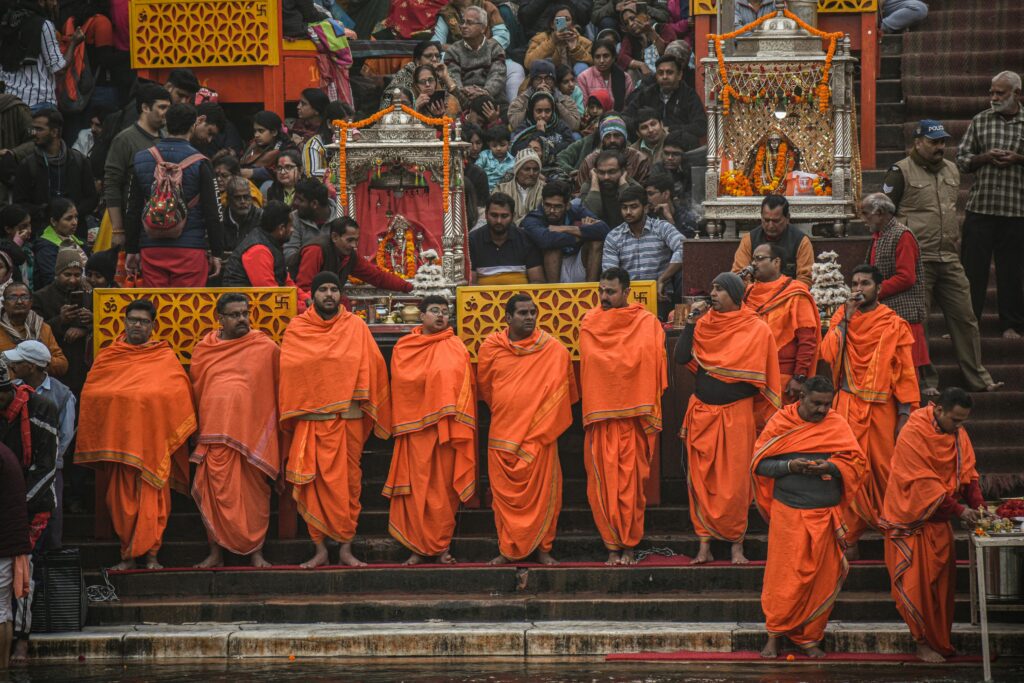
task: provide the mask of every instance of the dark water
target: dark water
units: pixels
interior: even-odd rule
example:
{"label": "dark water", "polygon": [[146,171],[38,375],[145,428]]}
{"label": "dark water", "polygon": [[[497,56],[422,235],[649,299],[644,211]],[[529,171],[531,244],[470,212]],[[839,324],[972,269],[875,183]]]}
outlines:
{"label": "dark water", "polygon": [[[915,681],[934,683],[965,683],[983,680],[981,666],[949,666],[939,667],[849,664],[820,665],[804,664],[778,665],[693,665],[633,663],[609,663],[594,661],[525,662],[520,660],[475,662],[435,660],[405,660],[382,662],[332,659],[289,662],[283,660],[178,662],[171,664],[95,664],[74,662],[39,665],[0,673],[0,681],[19,683],[111,682],[152,683],[195,681],[214,683],[308,682],[323,683],[338,681],[366,683],[664,683],[683,681],[698,683],[758,682],[763,683],[901,683]],[[995,667],[994,680],[1006,683],[1024,681],[1024,661],[1004,662]]]}

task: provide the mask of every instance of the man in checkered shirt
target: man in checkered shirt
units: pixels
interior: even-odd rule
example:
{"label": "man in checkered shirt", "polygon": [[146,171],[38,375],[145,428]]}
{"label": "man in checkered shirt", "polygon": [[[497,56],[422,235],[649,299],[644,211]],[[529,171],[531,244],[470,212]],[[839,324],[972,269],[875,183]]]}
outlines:
{"label": "man in checkered shirt", "polygon": [[963,173],[976,173],[976,180],[970,191],[963,228],[962,262],[971,286],[971,299],[975,315],[980,319],[986,296],[990,265],[994,254],[995,260],[999,322],[1004,338],[1020,339],[1024,331],[1024,288],[1020,258],[1024,250],[1024,112],[1020,106],[1021,76],[1005,70],[993,78],[989,94],[991,107],[974,117],[958,149],[957,164]]}

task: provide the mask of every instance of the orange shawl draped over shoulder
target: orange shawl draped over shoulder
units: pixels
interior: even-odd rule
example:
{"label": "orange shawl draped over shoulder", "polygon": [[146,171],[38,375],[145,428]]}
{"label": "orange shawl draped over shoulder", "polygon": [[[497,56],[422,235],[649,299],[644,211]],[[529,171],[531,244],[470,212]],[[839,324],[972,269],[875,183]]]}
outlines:
{"label": "orange shawl draped over shoulder", "polygon": [[169,481],[176,490],[187,493],[188,476],[187,455],[182,448],[197,426],[190,381],[167,341],[154,341],[135,346],[120,339],[102,351],[95,360],[83,388],[75,459],[78,464],[95,465],[102,462],[121,464],[139,470],[142,480],[156,489],[162,489]]}
{"label": "orange shawl draped over shoulder", "polygon": [[869,312],[856,311],[847,327],[844,341],[840,332],[845,311],[842,307],[832,316],[829,332],[821,343],[821,358],[831,365],[834,386],[839,390],[844,379],[851,393],[862,400],[871,403],[886,403],[892,396],[899,402],[917,404],[921,398],[911,351],[914,341],[909,324],[885,305],[880,304]]}
{"label": "orange shawl draped over shoulder", "polygon": [[631,304],[622,308],[604,309],[594,308],[585,315],[580,328],[581,382],[583,397],[583,419],[585,427],[602,420],[638,417],[645,422],[644,431],[649,434],[660,431],[662,427],[661,395],[667,387],[667,367],[664,330],[658,319],[639,304]]}
{"label": "orange shawl draped over shoulder", "polygon": [[[820,346],[820,333],[821,325],[817,306],[806,284],[784,276],[777,281],[768,283],[754,282],[746,291],[744,298],[744,306],[750,309],[768,325],[775,339],[777,346],[780,350],[794,341],[796,330],[806,328],[815,329],[817,342]],[[816,356],[810,367],[816,367],[817,361]]]}
{"label": "orange shawl draped over shoulder", "polygon": [[[280,360],[279,406],[282,428],[294,430],[296,420],[306,415],[329,415],[346,413],[354,400],[358,402],[367,430],[371,424],[379,438],[389,438],[391,429],[391,408],[386,364],[367,326],[361,319],[344,309],[328,321],[321,318],[313,307],[289,322],[282,344]],[[316,464],[314,458],[300,457],[289,459],[287,477],[291,483],[306,484],[316,477]]]}
{"label": "orange shawl draped over shoulder", "polygon": [[724,313],[711,310],[698,319],[694,330],[692,351],[695,361],[710,375],[723,382],[730,383],[744,382],[756,386],[764,399],[777,408],[781,405],[781,379],[778,362],[778,350],[771,328],[747,307],[738,310]]}
{"label": "orange shawl draped over shoulder", "polygon": [[[192,356],[190,372],[199,415],[199,444],[219,444],[229,446],[243,455],[247,461],[273,480],[277,478],[281,464],[277,404],[277,384],[280,349],[264,332],[254,330],[235,340],[221,340],[218,330],[208,333],[196,346]],[[192,462],[200,462],[203,457],[193,454]]]}
{"label": "orange shawl draped over shoulder", "polygon": [[791,404],[779,410],[768,422],[756,442],[751,470],[754,481],[755,498],[759,509],[766,520],[770,520],[775,479],[756,474],[756,468],[763,459],[794,453],[819,453],[829,455],[829,461],[839,469],[842,479],[842,495],[841,508],[846,506],[864,481],[867,464],[866,458],[847,422],[836,411],[830,411],[820,423],[807,422],[798,415],[798,404]]}
{"label": "orange shawl draped over shoulder", "polygon": [[[393,434],[396,438],[436,425],[439,433],[438,442],[444,446],[458,441],[469,443],[465,447],[457,448],[452,486],[464,503],[475,494],[476,464],[475,433],[476,427],[476,400],[469,352],[451,328],[436,334],[424,334],[422,326],[418,326],[396,343],[392,355],[392,402]],[[411,490],[413,461],[408,450],[396,448],[394,456],[401,462],[393,461],[384,490],[385,497]]]}
{"label": "orange shawl draped over shoulder", "polygon": [[931,517],[947,495],[955,495],[960,487],[980,478],[976,469],[976,456],[970,439],[963,427],[954,434],[947,434],[938,430],[934,417],[934,405],[913,412],[898,436],[891,464],[892,468],[884,501],[880,524],[883,529],[894,532],[897,536],[912,533],[919,528]]}

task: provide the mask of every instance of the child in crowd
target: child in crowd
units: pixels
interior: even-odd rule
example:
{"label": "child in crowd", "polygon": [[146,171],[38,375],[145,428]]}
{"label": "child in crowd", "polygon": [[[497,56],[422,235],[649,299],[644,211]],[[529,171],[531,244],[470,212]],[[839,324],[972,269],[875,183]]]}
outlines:
{"label": "child in crowd", "polygon": [[510,142],[510,135],[508,130],[502,126],[488,129],[485,133],[485,140],[487,148],[481,152],[476,162],[485,172],[487,176],[489,190],[493,191],[495,187],[512,168],[514,164],[514,156],[509,152]]}

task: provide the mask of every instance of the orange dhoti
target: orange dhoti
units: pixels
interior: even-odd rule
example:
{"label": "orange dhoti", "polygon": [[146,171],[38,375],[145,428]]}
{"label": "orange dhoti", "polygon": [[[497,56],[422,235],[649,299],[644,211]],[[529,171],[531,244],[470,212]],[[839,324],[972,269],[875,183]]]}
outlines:
{"label": "orange dhoti", "polygon": [[836,599],[848,573],[848,563],[844,556],[845,545],[841,514],[838,507],[807,509],[792,508],[776,500],[772,505],[768,539],[768,547],[761,601],[769,635],[789,637],[797,645],[809,647],[820,643]]}
{"label": "orange dhoti", "polygon": [[499,551],[504,557],[515,560],[526,558],[536,550],[551,551],[556,534],[557,522],[562,504],[562,477],[556,442],[532,448],[534,455],[531,459],[496,448],[488,448],[488,470],[492,493],[492,501],[499,542]]}
{"label": "orange dhoti", "polygon": [[211,541],[231,552],[241,555],[248,555],[263,547],[269,523],[269,504],[271,492],[266,473],[249,463],[242,451],[223,444],[201,444],[193,455],[193,459],[202,458],[196,469],[192,485],[192,493]]}
{"label": "orange dhoti", "polygon": [[[292,494],[301,515],[306,523],[312,540],[319,542],[328,537],[342,543],[350,542],[355,537],[361,506],[361,457],[366,435],[362,419],[343,419],[339,417],[328,420],[307,418],[298,419],[295,423],[295,431],[288,458],[290,480],[293,484]],[[309,479],[292,475],[292,470],[309,472]]]}
{"label": "orange dhoti", "polygon": [[137,469],[126,465],[107,464],[108,479],[105,497],[107,507],[110,513],[113,528],[121,543],[121,559],[128,560],[151,553],[155,554],[161,546],[171,507],[170,489],[166,486],[156,488],[144,480]]}
{"label": "orange dhoti", "polygon": [[892,593],[897,609],[917,642],[926,643],[934,650],[946,656],[956,653],[951,643],[951,632],[954,616],[956,570],[953,532],[949,522],[930,522],[922,525],[917,533],[900,537],[887,536],[885,543],[885,559],[892,582]]}
{"label": "orange dhoti", "polygon": [[658,438],[657,432],[646,433],[644,420],[637,418],[622,418],[598,421],[587,426],[585,434],[584,458],[587,475],[587,495],[597,528],[607,549],[617,551],[637,546],[644,537],[646,498],[645,491]]}
{"label": "orange dhoti", "polygon": [[697,535],[702,538],[714,538],[735,543],[742,541],[747,529],[750,506],[753,499],[749,472],[752,452],[757,433],[755,423],[755,398],[751,397],[725,405],[706,404],[693,395],[690,400],[683,424],[687,455],[687,473],[690,516]]}

